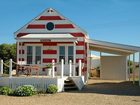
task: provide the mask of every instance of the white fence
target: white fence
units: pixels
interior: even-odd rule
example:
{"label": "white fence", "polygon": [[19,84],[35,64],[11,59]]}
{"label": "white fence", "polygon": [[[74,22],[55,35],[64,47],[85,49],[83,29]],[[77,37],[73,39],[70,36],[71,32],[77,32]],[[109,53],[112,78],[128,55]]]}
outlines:
{"label": "white fence", "polygon": [[58,92],[62,92],[64,87],[64,79],[60,78],[52,78],[46,77],[48,78],[43,77],[45,78],[41,77],[40,78],[38,77],[25,77],[27,78],[23,77],[11,77],[13,78],[7,77],[1,77],[0,80],[0,86],[7,86],[13,89],[17,88],[18,86],[27,85],[32,85],[40,91],[44,91],[45,92],[49,84],[55,84],[58,88]]}

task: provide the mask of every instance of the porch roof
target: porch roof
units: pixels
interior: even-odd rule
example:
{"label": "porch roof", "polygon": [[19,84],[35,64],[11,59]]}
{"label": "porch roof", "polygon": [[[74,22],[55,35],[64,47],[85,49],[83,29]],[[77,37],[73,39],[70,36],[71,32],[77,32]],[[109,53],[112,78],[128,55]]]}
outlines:
{"label": "porch roof", "polygon": [[91,50],[103,52],[115,54],[122,55],[128,55],[138,52],[140,52],[140,47],[128,45],[121,44],[108,42],[104,41],[94,40],[90,39],[88,40],[89,44],[89,49]]}
{"label": "porch roof", "polygon": [[75,41],[78,39],[70,34],[28,34],[19,38],[16,38],[17,40],[22,41],[34,41],[32,42],[37,41],[37,42],[42,40],[46,41],[44,40],[50,40],[55,42],[58,41],[64,41],[62,42],[66,41],[70,42],[71,41]]}

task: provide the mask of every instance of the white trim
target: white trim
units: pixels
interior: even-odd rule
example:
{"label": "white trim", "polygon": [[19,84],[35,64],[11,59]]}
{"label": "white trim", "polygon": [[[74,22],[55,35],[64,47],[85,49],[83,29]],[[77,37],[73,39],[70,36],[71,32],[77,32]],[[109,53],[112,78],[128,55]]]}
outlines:
{"label": "white trim", "polygon": [[124,53],[128,53],[132,54],[132,53],[140,51],[140,47],[130,45],[126,45],[122,44],[114,43],[103,41],[96,40],[88,39],[88,43],[91,44],[89,45],[94,47],[95,46],[102,48],[101,47],[108,49],[110,49],[116,51],[123,51]]}

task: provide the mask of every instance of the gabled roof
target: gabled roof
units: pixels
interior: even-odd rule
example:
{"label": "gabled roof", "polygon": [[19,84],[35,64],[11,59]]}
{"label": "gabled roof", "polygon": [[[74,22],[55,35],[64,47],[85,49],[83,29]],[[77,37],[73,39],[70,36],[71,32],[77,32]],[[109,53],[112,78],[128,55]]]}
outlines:
{"label": "gabled roof", "polygon": [[[55,10],[51,8],[48,8],[39,15],[33,19],[29,22],[14,33],[16,38],[18,34],[23,34],[20,36],[22,36],[26,35],[30,33],[37,34],[43,34],[54,33],[52,34],[58,33],[56,34],[62,33],[66,34],[67,33],[84,33],[82,34],[87,35],[87,33],[82,29],[76,25],[67,18],[62,15]],[[54,23],[54,27],[56,27],[54,29],[50,31],[46,29],[46,25],[49,21],[50,22]]]}
{"label": "gabled roof", "polygon": [[138,52],[140,52],[140,47],[130,45],[126,45],[122,44],[114,43],[103,41],[89,39],[88,41],[90,49],[91,50],[103,52],[115,54],[122,55],[128,55]]}

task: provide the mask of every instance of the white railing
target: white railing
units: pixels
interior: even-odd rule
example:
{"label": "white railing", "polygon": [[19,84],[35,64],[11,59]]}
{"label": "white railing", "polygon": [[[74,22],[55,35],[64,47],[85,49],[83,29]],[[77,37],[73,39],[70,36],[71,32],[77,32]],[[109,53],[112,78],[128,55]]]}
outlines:
{"label": "white railing", "polygon": [[[0,60],[0,74],[3,75],[3,66],[5,66],[9,67],[9,76],[11,79],[12,75],[12,66],[13,62],[15,65],[16,63],[12,61],[12,59],[9,60],[9,65],[7,65],[2,61],[4,60]],[[72,77],[70,76],[75,76],[76,72],[74,68],[73,70],[72,67],[76,67],[75,66],[73,66],[77,64],[72,64],[72,62],[70,59],[69,64],[69,76]],[[56,75],[55,74],[55,69],[56,65],[54,60],[52,60],[52,71],[51,76],[53,79]],[[78,67],[78,76],[81,76],[82,69],[82,65],[81,60],[79,60]],[[64,76],[64,61],[62,58],[61,63],[61,78],[65,77]],[[19,65],[18,63],[17,65]]]}

